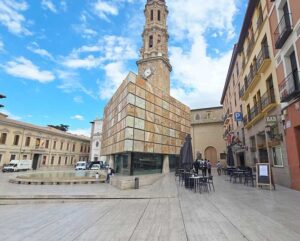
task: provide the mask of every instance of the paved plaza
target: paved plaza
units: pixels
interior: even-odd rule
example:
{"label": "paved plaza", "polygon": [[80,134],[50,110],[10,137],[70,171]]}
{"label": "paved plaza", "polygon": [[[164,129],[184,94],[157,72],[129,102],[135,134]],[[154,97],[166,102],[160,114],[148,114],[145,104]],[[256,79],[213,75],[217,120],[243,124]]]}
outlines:
{"label": "paved plaza", "polygon": [[[108,184],[76,185],[72,186],[35,186],[11,184],[7,182],[9,174],[1,174],[0,190],[1,194],[0,217],[0,240],[88,240],[139,240],[173,240],[245,240],[296,241],[300,240],[300,209],[299,205],[300,193],[283,187],[277,187],[277,191],[258,190],[254,188],[228,182],[224,176],[215,178],[215,192],[198,194],[186,189],[175,182],[173,172],[150,186],[144,187],[138,190],[119,190]],[[42,198],[47,196],[54,198],[50,200],[37,199],[25,200],[14,200],[10,198]],[[66,197],[82,197],[82,200],[62,199]]]}

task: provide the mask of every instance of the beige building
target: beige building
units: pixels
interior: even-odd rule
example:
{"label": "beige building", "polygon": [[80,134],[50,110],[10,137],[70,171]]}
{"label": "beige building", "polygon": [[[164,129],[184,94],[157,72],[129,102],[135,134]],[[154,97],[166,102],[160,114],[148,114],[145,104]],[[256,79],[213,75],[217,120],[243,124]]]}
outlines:
{"label": "beige building", "polygon": [[113,165],[117,173],[134,175],[139,174],[168,172],[170,168],[172,169],[177,160],[185,137],[190,131],[190,110],[187,106],[170,96],[170,73],[172,69],[168,57],[168,35],[166,22],[168,11],[165,1],[161,0],[147,0],[144,11],[146,20],[145,28],[143,32],[143,46],[141,50],[141,59],[137,61],[138,69],[138,76],[130,72],[111,99],[105,108],[103,122],[102,154],[108,156],[110,161],[110,165]]}
{"label": "beige building", "polygon": [[[283,137],[283,126],[281,120],[281,111],[279,91],[277,82],[276,67],[276,63],[273,52],[272,43],[272,36],[269,23],[269,14],[271,7],[271,1],[263,0],[250,0],[248,5],[239,39],[234,49],[221,101],[224,107],[224,114],[226,115],[225,126],[225,131],[227,144],[232,148],[235,160],[235,165],[240,165],[255,166],[256,163],[271,163],[273,174],[275,182],[282,185],[290,186],[290,177],[284,138]],[[235,119],[236,114],[242,117],[241,122]]]}
{"label": "beige building", "polygon": [[70,134],[50,127],[43,127],[30,124],[10,119],[7,116],[0,113],[0,167],[15,159],[23,159],[33,160],[33,169],[46,166],[60,166],[73,165],[78,161],[82,160],[87,161],[89,157],[90,139],[87,137]]}
{"label": "beige building", "polygon": [[219,159],[224,165],[226,162],[226,146],[222,137],[223,133],[223,107],[213,107],[211,108],[207,108],[191,110],[191,133],[192,137],[193,153],[195,158],[200,154],[202,158],[205,158],[211,161],[214,167]]}

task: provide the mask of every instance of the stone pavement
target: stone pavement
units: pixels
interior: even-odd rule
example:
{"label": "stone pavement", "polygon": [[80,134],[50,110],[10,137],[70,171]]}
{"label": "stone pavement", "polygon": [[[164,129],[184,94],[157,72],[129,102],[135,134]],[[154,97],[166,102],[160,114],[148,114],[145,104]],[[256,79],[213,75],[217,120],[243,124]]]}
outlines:
{"label": "stone pavement", "polygon": [[[1,194],[10,195],[21,194],[25,195],[25,191],[34,194],[45,194],[49,192],[53,194],[88,195],[94,192],[107,198],[111,195],[111,199],[83,200],[34,203],[20,203],[16,205],[0,205],[0,240],[26,240],[31,241],[40,240],[109,240],[116,241],[135,240],[139,241],[148,240],[174,241],[179,240],[224,240],[237,241],[241,240],[300,241],[300,208],[299,204],[300,196],[299,192],[280,187],[275,191],[259,190],[239,184],[233,184],[225,180],[223,176],[215,178],[215,184],[216,192],[206,193],[195,193],[180,186],[174,181],[174,174],[170,174],[150,186],[137,190],[120,191],[107,184],[78,186],[41,186],[22,186],[14,184],[8,185],[1,182],[0,188]],[[11,190],[6,190],[7,186]]]}

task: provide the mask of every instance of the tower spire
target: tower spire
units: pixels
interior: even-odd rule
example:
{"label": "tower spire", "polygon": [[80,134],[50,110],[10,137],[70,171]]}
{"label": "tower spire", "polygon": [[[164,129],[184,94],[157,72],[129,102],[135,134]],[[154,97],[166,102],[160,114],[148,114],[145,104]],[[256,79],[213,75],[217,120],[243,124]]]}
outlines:
{"label": "tower spire", "polygon": [[168,40],[167,23],[168,9],[166,5],[165,0],[147,0],[144,12],[146,21],[145,22],[144,30],[142,34],[143,40],[143,45],[140,51],[140,59],[137,63],[139,71],[139,74],[149,81],[153,85],[167,92],[171,91],[170,90],[170,73],[172,68],[169,62],[168,51]]}

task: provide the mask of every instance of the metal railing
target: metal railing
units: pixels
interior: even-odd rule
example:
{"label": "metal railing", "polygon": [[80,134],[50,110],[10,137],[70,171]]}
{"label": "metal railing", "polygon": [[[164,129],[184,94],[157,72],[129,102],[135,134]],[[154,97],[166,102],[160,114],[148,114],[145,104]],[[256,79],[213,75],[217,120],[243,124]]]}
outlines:
{"label": "metal railing", "polygon": [[275,41],[275,46],[277,49],[281,48],[289,36],[292,31],[291,18],[291,14],[289,13],[287,13],[283,15],[274,33]]}
{"label": "metal railing", "polygon": [[252,51],[255,44],[254,37],[250,38],[252,39],[249,39],[247,51],[247,55],[249,56]]}
{"label": "metal railing", "polygon": [[260,14],[257,21],[257,29],[260,29],[264,20],[263,17],[263,16],[264,15]]}
{"label": "metal railing", "polygon": [[291,73],[282,81],[282,82],[279,87],[280,93],[281,102],[287,102],[300,93],[300,71],[296,71]]}
{"label": "metal railing", "polygon": [[263,110],[268,106],[271,104],[275,103],[276,102],[274,90],[268,90],[267,92],[262,95],[261,100],[261,109]]}
{"label": "metal railing", "polygon": [[259,70],[263,63],[263,61],[270,58],[269,51],[269,50],[268,46],[263,46],[261,50],[257,56],[256,69]]}

